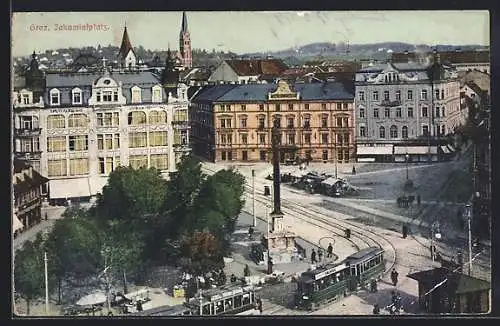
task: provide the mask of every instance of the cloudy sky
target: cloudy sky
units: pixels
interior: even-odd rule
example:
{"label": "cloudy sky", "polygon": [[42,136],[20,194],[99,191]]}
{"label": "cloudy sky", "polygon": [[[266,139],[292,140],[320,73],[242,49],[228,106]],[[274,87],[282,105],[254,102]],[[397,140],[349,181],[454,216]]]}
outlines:
{"label": "cloudy sky", "polygon": [[[489,45],[489,11],[327,11],[319,12],[297,11],[275,12],[217,12],[199,11],[187,13],[189,29],[191,35],[192,47],[210,50],[214,49],[240,53],[274,51],[315,42],[329,42],[370,43],[390,41],[397,41],[418,44],[450,44],[457,45],[474,44]],[[111,44],[119,46],[125,22],[133,47],[141,46],[154,50],[164,50],[170,45],[172,50],[177,50],[182,12],[86,12],[38,13],[13,13],[12,24],[12,56],[19,56],[55,48],[106,45]],[[56,27],[76,24],[102,24],[101,30],[85,31],[70,31],[56,30]]]}

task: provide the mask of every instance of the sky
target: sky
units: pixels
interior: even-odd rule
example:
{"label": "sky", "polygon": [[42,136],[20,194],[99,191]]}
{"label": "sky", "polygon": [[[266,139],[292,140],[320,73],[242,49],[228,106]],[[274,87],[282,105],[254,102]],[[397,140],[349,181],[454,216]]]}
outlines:
{"label": "sky", "polygon": [[[438,44],[464,45],[468,44],[489,45],[489,36],[490,32],[488,11],[456,11],[278,11],[215,12],[203,11],[187,12],[188,28],[190,32],[192,48],[223,51],[231,51],[239,54],[282,50],[315,42],[323,42],[361,44],[383,42],[402,42],[433,45]],[[34,50],[38,53],[46,50],[70,47],[120,45],[123,29],[126,24],[133,47],[142,46],[147,49],[153,50],[178,49],[182,12],[50,12],[12,13],[12,56],[29,56]],[[66,25],[83,24],[100,25],[100,30],[84,31],[57,30]]]}

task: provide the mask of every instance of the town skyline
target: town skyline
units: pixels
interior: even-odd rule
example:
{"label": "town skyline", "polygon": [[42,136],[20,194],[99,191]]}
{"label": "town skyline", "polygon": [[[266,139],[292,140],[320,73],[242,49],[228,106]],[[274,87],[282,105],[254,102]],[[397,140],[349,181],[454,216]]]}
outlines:
{"label": "town skyline", "polygon": [[[489,11],[426,11],[424,16],[422,11],[332,11],[318,12],[302,11],[274,12],[187,12],[188,24],[193,48],[239,53],[268,52],[278,51],[318,42],[365,44],[384,42],[403,42],[412,44],[489,45]],[[125,24],[134,47],[142,46],[153,51],[177,50],[182,12],[162,12],[64,13],[14,13],[12,19],[12,55],[16,57],[67,47],[100,46],[110,45],[119,46]],[[69,31],[67,27],[81,24],[94,26],[92,31]],[[372,24],[369,30],[359,21]],[[419,33],[410,32],[419,27]],[[241,21],[245,21],[246,26],[242,27]],[[243,31],[247,37],[241,38]],[[323,29],[322,33],[314,32]]]}

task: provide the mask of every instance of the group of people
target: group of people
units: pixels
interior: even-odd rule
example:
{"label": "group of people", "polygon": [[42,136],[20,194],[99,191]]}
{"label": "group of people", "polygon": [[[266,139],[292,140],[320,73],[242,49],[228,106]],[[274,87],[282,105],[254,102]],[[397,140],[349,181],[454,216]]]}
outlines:
{"label": "group of people", "polygon": [[[315,264],[322,261],[323,257],[323,250],[320,248],[319,247],[317,255],[316,252],[314,248],[313,248],[311,252],[311,263],[314,264]],[[327,248],[327,258],[332,258],[333,256],[333,246],[330,242]]]}

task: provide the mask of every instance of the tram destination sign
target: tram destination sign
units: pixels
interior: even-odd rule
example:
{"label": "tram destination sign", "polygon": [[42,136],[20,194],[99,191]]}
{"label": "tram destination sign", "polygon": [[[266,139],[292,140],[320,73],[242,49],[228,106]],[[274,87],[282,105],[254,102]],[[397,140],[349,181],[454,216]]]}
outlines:
{"label": "tram destination sign", "polygon": [[317,274],[315,274],[314,279],[317,280],[321,279],[325,277],[340,271],[344,269],[347,265],[348,264],[341,264],[329,269],[327,269],[327,270]]}

